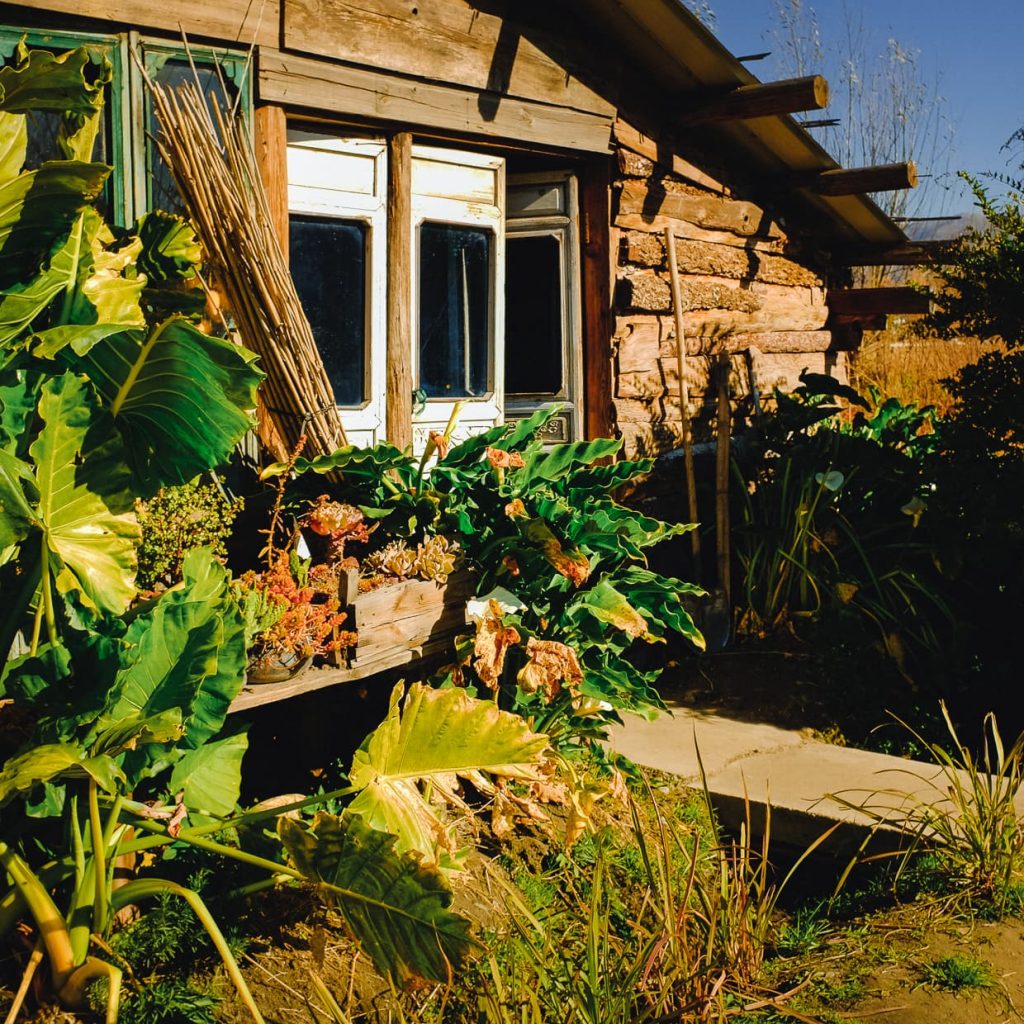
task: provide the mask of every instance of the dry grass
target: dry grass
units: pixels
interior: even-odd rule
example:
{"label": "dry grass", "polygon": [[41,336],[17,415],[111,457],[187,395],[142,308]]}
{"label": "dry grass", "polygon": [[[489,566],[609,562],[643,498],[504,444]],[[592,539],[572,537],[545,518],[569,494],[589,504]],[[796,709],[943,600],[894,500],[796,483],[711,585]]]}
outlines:
{"label": "dry grass", "polygon": [[862,346],[851,360],[850,371],[852,385],[864,394],[873,385],[886,397],[894,397],[905,403],[915,403],[919,406],[935,405],[940,415],[946,415],[952,404],[951,397],[942,382],[955,374],[964,366],[974,362],[985,352],[1002,347],[1001,343],[985,341],[974,338],[942,339],[915,335],[911,321],[893,317],[886,331],[866,332]]}

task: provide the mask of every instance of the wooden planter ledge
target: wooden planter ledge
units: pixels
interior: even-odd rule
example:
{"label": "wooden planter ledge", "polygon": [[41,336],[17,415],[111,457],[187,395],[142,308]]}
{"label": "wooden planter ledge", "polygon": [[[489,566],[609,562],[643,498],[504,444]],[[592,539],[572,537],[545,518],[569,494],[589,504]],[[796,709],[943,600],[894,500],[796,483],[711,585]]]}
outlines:
{"label": "wooden planter ledge", "polygon": [[230,712],[247,710],[324,688],[366,679],[394,669],[435,660],[451,649],[454,636],[467,624],[465,602],[473,596],[473,580],[467,572],[452,574],[446,584],[414,579],[401,581],[359,594],[355,572],[342,585],[342,604],[348,615],[344,628],[357,630],[358,640],[355,647],[341,653],[339,665],[307,669],[292,680],[279,683],[247,684],[231,705]]}

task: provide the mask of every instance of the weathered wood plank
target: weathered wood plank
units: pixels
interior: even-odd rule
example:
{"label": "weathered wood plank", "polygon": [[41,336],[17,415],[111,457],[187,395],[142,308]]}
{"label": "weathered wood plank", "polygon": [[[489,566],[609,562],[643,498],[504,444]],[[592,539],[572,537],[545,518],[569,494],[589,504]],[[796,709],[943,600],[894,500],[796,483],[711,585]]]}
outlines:
{"label": "weathered wood plank", "polygon": [[614,123],[614,138],[617,143],[655,163],[660,164],[686,180],[720,194],[728,194],[724,185],[712,176],[677,154],[668,144],[644,133],[619,117]]}
{"label": "weathered wood plank", "polygon": [[271,104],[264,104],[256,107],[254,114],[254,148],[257,164],[266,194],[275,232],[284,257],[287,262],[289,250],[289,224],[286,115],[282,107]]}
{"label": "weathered wood plank", "polygon": [[754,203],[710,195],[705,196],[671,192],[639,181],[628,180],[623,183],[618,197],[617,216],[638,216],[650,221],[660,217],[687,222],[703,229],[731,233],[743,239],[754,237],[768,238],[781,233],[765,211]]}
{"label": "weathered wood plank", "polygon": [[210,40],[246,48],[254,42],[259,45],[278,46],[280,41],[280,3],[276,0],[179,0],[173,4],[161,0],[28,0],[18,6],[35,10],[72,15],[139,29],[165,30],[179,40],[183,30],[193,41]]}
{"label": "weathered wood plank", "polygon": [[582,309],[585,433],[588,438],[613,436],[614,414],[611,401],[612,385],[611,314],[612,307],[611,282],[613,271],[614,252],[610,239],[609,219],[610,209],[610,168],[608,158],[597,158],[588,162],[580,181],[580,202],[582,249]]}
{"label": "weathered wood plank", "polygon": [[313,669],[287,682],[270,684],[246,685],[230,706],[229,713],[236,713],[337,685],[366,680],[394,669],[410,666],[418,673],[450,656],[452,647],[451,636],[405,648],[400,652],[390,649],[386,658],[359,663],[351,668]]}
{"label": "weathered wood plank", "polygon": [[387,305],[385,413],[387,440],[402,450],[411,446],[413,441],[412,412],[413,375],[412,368],[411,286],[412,278],[412,133],[402,132],[390,137],[388,145],[387,247]]}
{"label": "weathered wood plank", "polygon": [[500,97],[497,93],[413,80],[367,69],[331,64],[266,48],[260,51],[258,86],[260,100],[299,108],[507,140],[511,139],[556,149],[608,153],[612,121],[610,117],[517,98]]}
{"label": "weathered wood plank", "polygon": [[[677,262],[682,273],[707,275],[736,280],[755,281],[781,285],[820,287],[824,282],[822,277],[813,270],[788,257],[769,253],[753,252],[740,247],[676,238]],[[621,256],[625,261],[645,267],[662,268],[666,266],[666,252],[663,238],[653,233],[633,230],[625,233]]]}
{"label": "weathered wood plank", "polygon": [[433,81],[467,86],[498,96],[507,95],[614,117],[615,106],[572,73],[573,60],[564,42],[525,29],[507,15],[515,10],[515,1],[481,4],[458,0],[425,0],[417,5],[403,0],[289,0],[284,11],[284,45],[290,50],[324,56]]}

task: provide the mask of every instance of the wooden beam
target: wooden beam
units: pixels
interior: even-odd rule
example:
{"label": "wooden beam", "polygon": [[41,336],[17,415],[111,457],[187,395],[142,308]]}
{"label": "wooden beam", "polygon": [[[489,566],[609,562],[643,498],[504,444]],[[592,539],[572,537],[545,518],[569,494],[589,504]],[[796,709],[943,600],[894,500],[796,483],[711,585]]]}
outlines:
{"label": "wooden beam", "polygon": [[610,240],[610,161],[606,158],[590,160],[584,167],[580,178],[581,266],[584,393],[584,423],[587,438],[609,437],[614,435],[614,410],[612,396],[612,287],[613,259]]}
{"label": "wooden beam", "polygon": [[916,166],[912,160],[907,162],[858,168],[842,168],[824,171],[804,180],[801,184],[821,195],[830,196],[840,196],[915,188],[918,180]]}
{"label": "wooden beam", "polygon": [[570,38],[553,31],[542,33],[516,22],[522,0],[490,0],[485,5],[476,0],[426,0],[417,4],[401,0],[289,0],[284,6],[284,48],[435,82],[461,85],[496,94],[494,104],[499,104],[502,96],[523,98],[614,117],[615,105],[583,82],[572,72],[585,53],[583,44],[573,45]]}
{"label": "wooden beam", "polygon": [[829,88],[826,79],[819,74],[767,83],[756,83],[735,88],[728,92],[702,98],[698,97],[683,101],[688,108],[677,120],[677,126],[684,128],[720,122],[771,116],[823,109],[828,104]]}
{"label": "wooden beam", "polygon": [[[172,4],[164,0],[28,0],[17,5],[23,8],[47,13],[49,27],[56,27],[53,14],[63,14],[92,19],[110,24],[114,30],[122,26],[138,29],[155,29],[167,31],[178,41],[185,32],[193,42],[208,39],[245,49],[252,44],[278,46],[280,39],[280,0],[178,0]],[[5,24],[17,24],[17,21],[6,20]]]}
{"label": "wooden beam", "polygon": [[530,100],[506,97],[494,92],[416,80],[370,69],[335,64],[261,47],[259,59],[258,90],[260,100],[313,111],[492,138],[516,141],[560,149],[605,153],[609,152],[613,116],[580,111]]}
{"label": "wooden beam", "polygon": [[254,114],[254,147],[257,164],[267,197],[275,232],[284,257],[287,262],[289,251],[289,215],[287,169],[287,122],[284,109],[278,105],[264,104],[256,107]]}
{"label": "wooden beam", "polygon": [[864,320],[887,314],[922,314],[930,311],[930,294],[911,287],[878,287],[873,288],[829,289],[826,301],[832,318],[846,318],[854,320]]}
{"label": "wooden beam", "polygon": [[386,416],[387,440],[402,450],[412,445],[412,325],[411,288],[413,268],[412,207],[412,135],[406,131],[391,136],[388,145],[387,249]]}
{"label": "wooden beam", "polygon": [[951,240],[927,240],[929,241],[911,242],[900,246],[885,248],[860,249],[838,254],[838,259],[841,264],[847,266],[902,266],[941,265],[949,260],[956,247],[956,243]]}

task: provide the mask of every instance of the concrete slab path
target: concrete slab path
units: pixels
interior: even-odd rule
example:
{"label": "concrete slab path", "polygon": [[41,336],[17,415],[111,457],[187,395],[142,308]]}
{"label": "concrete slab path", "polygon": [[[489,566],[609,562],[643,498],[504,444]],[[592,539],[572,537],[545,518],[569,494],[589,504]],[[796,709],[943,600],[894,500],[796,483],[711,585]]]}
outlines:
{"label": "concrete slab path", "polygon": [[[747,814],[748,799],[754,831],[763,831],[766,805],[770,804],[772,840],[804,848],[834,824],[838,826],[828,844],[833,852],[856,849],[868,835],[876,819],[868,811],[882,813],[891,820],[903,820],[916,805],[941,802],[948,786],[938,766],[883,754],[831,745],[798,731],[733,720],[670,702],[670,712],[651,722],[630,715],[623,726],[613,728],[610,739],[612,748],[643,766],[675,774],[700,787],[702,763],[709,791],[722,825],[737,830]],[[896,834],[876,836],[875,846],[895,846]],[[1024,817],[1024,791],[1017,796],[1018,813]]]}

